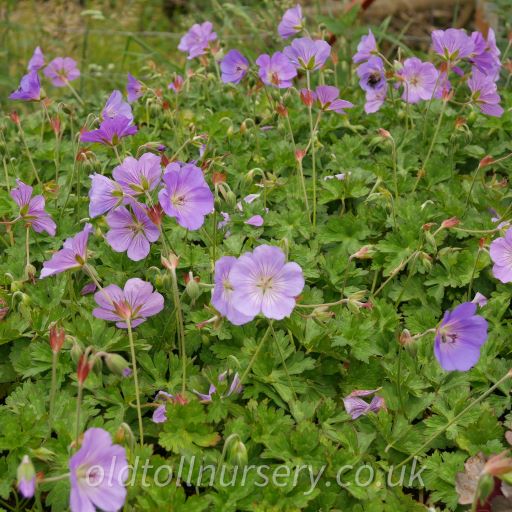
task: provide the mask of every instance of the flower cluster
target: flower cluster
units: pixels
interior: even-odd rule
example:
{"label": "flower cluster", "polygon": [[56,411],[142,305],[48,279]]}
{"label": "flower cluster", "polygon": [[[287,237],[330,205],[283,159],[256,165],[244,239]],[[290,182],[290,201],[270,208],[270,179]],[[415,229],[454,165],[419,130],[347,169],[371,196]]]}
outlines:
{"label": "flower cluster", "polygon": [[39,45],[35,50],[27,66],[28,73],[22,77],[18,88],[8,97],[13,100],[32,101],[39,101],[43,99],[43,93],[41,87],[39,72],[42,68],[44,74],[55,87],[62,87],[69,86],[71,82],[75,80],[80,76],[80,72],[78,68],[75,60],[69,57],[58,57],[54,59],[45,66],[45,57]]}
{"label": "flower cluster", "polygon": [[[490,29],[486,40],[480,32],[473,32],[470,37],[463,29],[449,29],[432,31],[432,49],[443,61],[438,70],[432,62],[424,62],[415,57],[410,57],[386,70],[384,58],[379,52],[376,39],[371,31],[362,38],[353,57],[353,62],[358,65],[357,70],[360,85],[366,95],[365,112],[372,113],[378,111],[386,100],[389,80],[394,80],[393,86],[397,88],[402,87],[402,101],[413,104],[438,98],[447,99],[451,90],[450,73],[461,76],[471,91],[469,102],[476,106],[485,114],[498,117],[504,114],[495,82],[499,78],[500,66],[500,52],[496,45],[494,32]],[[465,62],[471,65],[466,73],[460,66]]]}

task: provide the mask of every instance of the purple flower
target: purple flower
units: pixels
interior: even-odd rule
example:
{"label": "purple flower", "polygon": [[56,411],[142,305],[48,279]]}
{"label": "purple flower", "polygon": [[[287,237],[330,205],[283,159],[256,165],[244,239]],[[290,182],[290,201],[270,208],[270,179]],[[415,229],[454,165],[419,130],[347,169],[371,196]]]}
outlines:
{"label": "purple flower", "polygon": [[127,79],[127,84],[126,88],[128,101],[131,103],[135,101],[140,98],[143,94],[143,84],[139,81],[132,75],[128,72]]}
{"label": "purple flower", "polygon": [[181,39],[178,48],[180,51],[189,53],[187,59],[192,59],[206,53],[210,42],[216,40],[217,36],[215,32],[213,32],[213,24],[207,21],[201,24],[194,24],[189,30]]}
{"label": "purple flower", "polygon": [[90,282],[83,286],[83,287],[80,292],[80,295],[84,296],[95,292],[97,289],[97,287],[95,283],[94,282]]}
{"label": "purple flower", "polygon": [[52,255],[51,259],[43,263],[43,268],[40,275],[40,279],[69,270],[83,267],[87,261],[87,244],[89,235],[92,230],[92,224],[86,224],[83,230],[72,237],[67,239],[63,244],[63,248]]}
{"label": "purple flower", "polygon": [[100,174],[94,173],[96,174],[90,176],[91,182],[91,187],[89,191],[89,216],[93,218],[102,214],[120,205],[123,201],[124,195],[121,185],[109,178]]}
{"label": "purple flower", "polygon": [[499,280],[503,283],[507,283],[512,282],[512,227],[506,231],[505,235],[492,241],[490,245],[490,256],[494,264],[492,271],[495,278]]}
{"label": "purple flower", "polygon": [[326,41],[320,40],[313,40],[307,37],[296,39],[288,47],[284,48],[283,53],[295,67],[305,70],[317,70],[323,66],[330,55],[331,49],[330,45]]}
{"label": "purple flower", "polygon": [[231,83],[238,84],[247,73],[249,66],[249,61],[237,50],[230,50],[221,61],[220,68],[222,72],[221,78],[224,83]]}
{"label": "purple flower", "polygon": [[255,227],[259,227],[263,226],[264,222],[264,220],[262,216],[260,215],[255,215],[251,217],[246,221],[245,220],[245,224],[250,225]]}
{"label": "purple flower", "polygon": [[258,74],[264,84],[280,88],[287,88],[292,86],[293,78],[297,75],[297,71],[284,54],[280,52],[276,52],[271,56],[264,54],[260,55],[255,61],[259,68]]}
{"label": "purple flower", "polygon": [[302,14],[302,10],[300,5],[296,5],[296,6],[287,10],[284,14],[278,26],[278,33],[284,40],[300,32],[304,27],[305,21]]}
{"label": "purple flower", "polygon": [[90,428],[84,434],[83,442],[79,450],[73,455],[69,461],[71,487],[70,506],[71,512],[93,512],[98,508],[105,511],[116,512],[123,507],[127,492],[124,485],[128,477],[128,466],[125,448],[119,445],[112,444],[112,439],[108,432],[100,428]]}
{"label": "purple flower", "polygon": [[131,213],[126,207],[122,206],[110,211],[105,219],[110,228],[106,236],[107,241],[114,251],[119,252],[127,252],[128,257],[133,261],[139,261],[145,258],[150,252],[150,243],[157,241],[160,235],[160,230],[150,219],[143,207],[134,202],[131,206]]}
{"label": "purple flower", "polygon": [[324,85],[316,87],[315,95],[320,107],[324,111],[331,111],[335,112],[339,114],[346,114],[344,109],[353,107],[353,104],[351,102],[339,99],[339,90],[337,87]]}
{"label": "purple flower", "polygon": [[130,320],[132,327],[136,327],[146,321],[146,319],[159,313],[164,308],[164,300],[161,294],[153,291],[153,285],[138,278],[131,278],[125,284],[123,291],[116,285],[112,284],[95,293],[95,300],[99,307],[93,310],[93,315],[98,318],[110,321],[115,321],[118,328],[127,328],[127,320]]}
{"label": "purple flower", "polygon": [[431,35],[432,38],[433,48],[436,53],[452,64],[471,55],[474,50],[474,44],[471,38],[467,35],[465,30],[451,28],[445,31],[441,30],[434,30]]}
{"label": "purple flower", "polygon": [[20,493],[24,498],[29,499],[33,497],[35,493],[36,487],[36,476],[35,469],[28,455],[24,455],[20,464],[17,470],[17,488]]}
{"label": "purple flower", "polygon": [[63,58],[61,57],[57,57],[49,63],[43,71],[44,75],[49,78],[53,85],[57,87],[63,87],[80,76],[80,72],[77,67],[77,63],[74,59],[67,57]]}
{"label": "purple flower", "polygon": [[261,245],[252,252],[243,254],[236,262],[230,272],[230,279],[233,287],[232,302],[238,311],[248,316],[254,316],[261,313],[268,318],[280,320],[291,315],[295,305],[295,299],[302,291],[305,283],[301,267],[295,262],[285,262],[285,255],[280,248],[267,245]]}
{"label": "purple flower", "polygon": [[480,347],[487,341],[487,321],[482,317],[475,314],[477,306],[473,303],[467,302],[459,305],[452,311],[447,311],[441,323],[436,330],[434,353],[442,368],[448,371],[456,370],[467,371],[477,363],[480,355]]}
{"label": "purple flower", "polygon": [[204,394],[194,390],[193,391],[200,399],[202,402],[207,403],[212,401],[212,395],[216,393],[217,390],[215,385],[214,384],[210,384],[209,390],[208,394]]}
{"label": "purple flower", "polygon": [[473,65],[477,67],[480,71],[488,76],[493,76],[495,81],[499,76],[499,71],[501,67],[500,52],[496,45],[495,32],[490,27],[488,34],[487,41],[480,32],[473,32],[471,35],[471,39],[474,44],[474,50],[470,60]]}
{"label": "purple flower", "polygon": [[32,227],[38,233],[45,231],[51,236],[55,236],[56,228],[56,224],[48,213],[44,210],[45,204],[45,198],[41,195],[32,196],[33,188],[17,179],[17,187],[12,190],[10,194],[19,208],[19,215],[27,225]]}
{"label": "purple flower", "polygon": [[30,71],[37,71],[43,67],[45,63],[45,59],[41,49],[38,45],[35,49],[33,54],[28,64],[27,69]]}
{"label": "purple flower", "polygon": [[361,38],[361,40],[358,45],[356,54],[354,54],[353,59],[353,63],[360,63],[369,59],[373,55],[377,53],[377,44],[374,36],[371,30],[369,30],[369,33]]}
{"label": "purple flower", "polygon": [[102,111],[102,115],[103,119],[110,118],[114,118],[120,115],[128,119],[133,120],[133,116],[131,107],[128,102],[123,101],[122,93],[118,90],[114,90],[108,99]]}
{"label": "purple flower", "polygon": [[204,178],[202,170],[198,167],[192,164],[187,164],[171,163],[166,167],[163,179],[166,187],[159,192],[159,201],[166,214],[175,218],[178,223],[183,227],[190,230],[197,230],[203,225],[205,216],[213,211],[214,201],[213,195]]}
{"label": "purple flower", "polygon": [[[224,396],[230,396],[233,394],[239,394],[242,392],[243,388],[238,371],[234,376],[231,384],[230,387]],[[220,381],[220,377],[219,375],[219,379]]]}
{"label": "purple flower", "polygon": [[122,188],[125,194],[132,197],[136,197],[151,191],[159,185],[162,173],[160,164],[161,160],[160,157],[152,153],[145,153],[138,160],[132,157],[125,158],[122,164],[116,167],[113,171],[113,176],[116,181]]}
{"label": "purple flower", "polygon": [[408,103],[412,104],[417,103],[421,100],[430,100],[438,84],[438,80],[439,74],[434,65],[428,62],[422,62],[419,58],[413,57],[405,60],[403,66],[397,74],[403,83],[404,89],[402,99]]}
{"label": "purple flower", "polygon": [[487,76],[476,68],[473,68],[472,74],[468,80],[467,83],[472,93],[471,101],[478,106],[481,111],[485,114],[496,117],[501,117],[504,111],[500,104],[501,99],[497,91],[497,87],[492,76]]}
{"label": "purple flower", "polygon": [[167,405],[163,404],[156,408],[152,416],[152,421],[155,423],[163,423],[167,421],[166,410],[166,406]]}
{"label": "purple flower", "polygon": [[387,88],[387,83],[385,75],[384,63],[380,57],[371,56],[368,61],[360,65],[357,69],[357,73],[360,79],[359,83],[362,89],[368,92],[382,91]]}
{"label": "purple flower", "polygon": [[223,256],[216,262],[215,267],[214,279],[215,285],[211,301],[214,307],[234,325],[242,325],[251,321],[255,315],[247,315],[242,313],[235,308],[233,301],[233,286],[230,277],[232,269],[236,262],[236,258],[231,256]]}
{"label": "purple flower", "polygon": [[367,114],[374,113],[380,110],[386,99],[387,91],[387,83],[385,83],[385,87],[381,90],[369,91],[366,92],[366,100],[365,104],[364,109]]}
{"label": "purple flower", "polygon": [[378,413],[381,409],[385,409],[385,402],[383,398],[379,396],[374,396],[370,403],[369,403],[358,397],[371,395],[379,391],[380,388],[373,390],[353,390],[348,396],[343,399],[344,405],[347,412],[351,417],[354,420],[363,415],[365,415],[371,412]]}
{"label": "purple flower", "polygon": [[9,99],[15,100],[32,101],[39,101],[41,98],[41,88],[39,76],[37,71],[32,71],[27,74],[23,76],[17,89],[9,95]]}
{"label": "purple flower", "polygon": [[483,307],[488,304],[488,299],[482,294],[479,292],[477,292],[471,302],[475,304],[479,307]]}
{"label": "purple flower", "polygon": [[98,129],[82,133],[79,139],[83,142],[99,143],[106,145],[114,146],[118,144],[121,138],[136,134],[138,130],[136,126],[132,124],[132,120],[123,116],[118,116],[114,118],[107,118],[102,121]]}

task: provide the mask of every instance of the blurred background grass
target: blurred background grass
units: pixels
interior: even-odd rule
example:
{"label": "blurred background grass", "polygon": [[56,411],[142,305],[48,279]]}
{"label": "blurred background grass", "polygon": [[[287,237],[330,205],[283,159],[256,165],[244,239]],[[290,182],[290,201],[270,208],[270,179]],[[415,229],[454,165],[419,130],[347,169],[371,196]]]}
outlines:
{"label": "blurred background grass", "polygon": [[[7,104],[7,96],[17,86],[35,47],[40,45],[48,61],[58,56],[70,56],[77,60],[82,76],[76,85],[81,95],[85,96],[114,88],[124,88],[128,70],[134,74],[163,67],[168,71],[183,71],[186,64],[185,56],[177,50],[179,39],[193,23],[211,19],[222,43],[226,47],[250,47],[250,56],[280,45],[276,26],[285,9],[295,4],[294,0],[0,0],[0,110],[12,109],[13,103]],[[309,21],[313,20],[339,40],[342,57],[349,57],[363,31],[362,25],[369,24],[392,49],[399,45],[411,45],[427,50],[429,43],[429,33],[434,27],[464,26],[471,29],[483,23],[497,29],[502,49],[506,47],[512,20],[512,0],[355,0],[301,0]],[[359,16],[347,11],[355,4],[369,7]],[[52,89],[52,97],[68,93]]]}

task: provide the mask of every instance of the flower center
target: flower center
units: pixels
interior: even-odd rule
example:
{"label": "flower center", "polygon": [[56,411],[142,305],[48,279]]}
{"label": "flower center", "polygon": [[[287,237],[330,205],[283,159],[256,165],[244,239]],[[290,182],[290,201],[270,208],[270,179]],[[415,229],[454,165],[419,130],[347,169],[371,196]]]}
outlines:
{"label": "flower center", "polygon": [[185,197],[181,195],[182,196],[174,195],[171,200],[172,204],[176,207],[180,207],[184,205],[185,203]]}
{"label": "flower center", "polygon": [[369,75],[367,82],[370,87],[375,87],[379,84],[381,80],[381,76],[379,72],[374,72]]}
{"label": "flower center", "polygon": [[273,281],[272,277],[261,277],[258,282],[257,285],[264,293],[267,291],[271,290],[273,285]]}

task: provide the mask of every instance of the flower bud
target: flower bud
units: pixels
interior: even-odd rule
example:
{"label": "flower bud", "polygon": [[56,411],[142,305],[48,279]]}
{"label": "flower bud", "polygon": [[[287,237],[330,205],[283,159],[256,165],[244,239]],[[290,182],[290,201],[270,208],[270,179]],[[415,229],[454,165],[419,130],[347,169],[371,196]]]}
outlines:
{"label": "flower bud", "polygon": [[245,444],[240,440],[238,439],[231,443],[230,448],[228,452],[228,461],[235,466],[239,466],[242,467],[246,466],[248,461],[248,457],[247,450]]}
{"label": "flower bud", "polygon": [[225,173],[219,172],[213,172],[212,179],[213,184],[216,185],[220,184],[221,183],[225,183],[227,178]]}
{"label": "flower bud", "polygon": [[146,212],[151,221],[157,226],[161,226],[162,220],[164,214],[163,209],[160,204],[161,203],[157,203],[157,204],[151,207],[147,208]]}
{"label": "flower bud", "polygon": [[128,424],[123,422],[119,427],[114,435],[114,443],[119,444],[127,444],[133,449],[135,438],[133,432]]}
{"label": "flower bud", "polygon": [[186,286],[185,290],[188,296],[194,301],[201,295],[202,291],[200,287],[198,282],[200,278],[192,276],[194,275],[190,271],[186,280]]}
{"label": "flower bud", "polygon": [[179,257],[175,255],[175,254],[171,252],[166,259],[164,256],[161,256],[161,260],[162,266],[171,271],[175,271],[178,266],[179,261]]}
{"label": "flower bud", "polygon": [[226,198],[225,196],[226,203],[230,208],[234,208],[236,205],[237,199],[236,201],[236,196],[232,190],[229,190],[226,194]]}
{"label": "flower bud", "polygon": [[77,369],[77,375],[78,381],[80,386],[82,386],[87,378],[93,365],[89,358],[87,354],[82,354],[78,360]]}
{"label": "flower bud", "polygon": [[279,115],[283,117],[287,117],[288,115],[288,111],[284,104],[280,103],[276,105],[276,111],[278,114]]}
{"label": "flower bud", "polygon": [[378,131],[379,135],[384,138],[387,139],[391,139],[392,137],[389,131],[383,128],[379,128]]}
{"label": "flower bud", "polygon": [[297,149],[295,152],[295,158],[297,162],[301,162],[306,154],[306,151],[302,149]]}
{"label": "flower bud", "polygon": [[508,455],[508,450],[498,454],[490,457],[485,464],[483,471],[486,474],[494,476],[500,476],[512,472],[512,459],[506,455]]}
{"label": "flower bud", "polygon": [[129,363],[120,355],[116,353],[110,353],[105,356],[104,360],[107,366],[111,372],[117,375],[125,377],[131,377],[132,371],[129,366]]}
{"label": "flower bud", "polygon": [[16,111],[12,111],[9,115],[10,118],[12,122],[18,125],[20,124],[20,118],[17,112]]}
{"label": "flower bud", "polygon": [[55,452],[44,447],[41,447],[31,450],[31,454],[36,458],[44,462],[50,462],[54,460],[56,455]]}
{"label": "flower bud", "polygon": [[315,97],[313,91],[303,88],[305,89],[301,89],[300,94],[300,98],[302,102],[304,105],[309,107],[313,105]]}
{"label": "flower bud", "polygon": [[402,346],[406,346],[410,344],[413,340],[413,339],[409,330],[408,329],[404,329],[400,335],[399,340],[399,342]]}
{"label": "flower bud", "polygon": [[368,245],[361,248],[356,252],[349,257],[352,259],[371,259],[374,252],[373,247]]}
{"label": "flower bud", "polygon": [[36,485],[36,476],[35,469],[28,455],[25,455],[22,460],[21,464],[18,466],[17,473],[17,486],[18,490],[23,497],[29,499],[33,497],[35,493]]}
{"label": "flower bud", "polygon": [[71,358],[74,363],[77,364],[81,357],[83,353],[83,350],[80,344],[75,340],[74,339],[73,344],[70,353]]}
{"label": "flower bud", "polygon": [[488,155],[486,156],[480,160],[479,165],[480,169],[481,168],[491,165],[494,161],[494,159],[492,156]]}
{"label": "flower bud", "polygon": [[25,278],[31,281],[33,281],[37,271],[36,272],[36,268],[30,263],[25,266]]}
{"label": "flower bud", "polygon": [[59,327],[54,323],[50,328],[49,337],[50,345],[52,350],[55,354],[59,353],[62,347],[65,340],[65,331],[63,327]]}
{"label": "flower bud", "polygon": [[441,228],[446,229],[454,227],[460,224],[460,220],[458,218],[454,217],[442,221]]}

